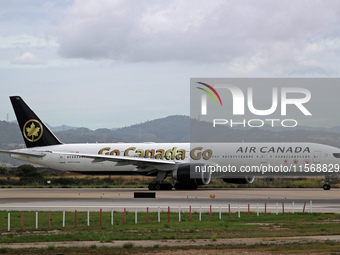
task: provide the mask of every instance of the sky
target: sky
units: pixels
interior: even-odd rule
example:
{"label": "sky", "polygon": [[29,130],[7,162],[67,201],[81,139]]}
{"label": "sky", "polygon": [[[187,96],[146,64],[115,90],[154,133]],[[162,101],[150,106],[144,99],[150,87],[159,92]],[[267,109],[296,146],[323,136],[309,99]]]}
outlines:
{"label": "sky", "polygon": [[60,0],[56,1],[30,0],[0,0],[0,120],[14,120],[15,118],[8,96],[20,95],[43,121],[53,126],[65,125],[95,129],[121,127],[171,115],[190,115],[190,78],[205,77],[339,77],[340,63],[340,1],[289,0],[285,1],[267,0],[218,0],[212,1],[188,0],[184,1],[124,0]]}

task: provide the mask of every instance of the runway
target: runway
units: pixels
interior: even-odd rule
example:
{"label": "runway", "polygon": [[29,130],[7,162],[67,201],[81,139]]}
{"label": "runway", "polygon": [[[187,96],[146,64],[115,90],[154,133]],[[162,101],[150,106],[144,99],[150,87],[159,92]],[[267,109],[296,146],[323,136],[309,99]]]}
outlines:
{"label": "runway", "polygon": [[104,189],[100,188],[86,189],[79,188],[75,189],[68,189],[45,188],[41,189],[0,189],[0,210],[31,211],[31,210],[48,211],[100,211],[98,210],[108,211],[112,210],[123,211],[125,207],[128,211],[145,211],[147,206],[150,211],[157,211],[159,206],[161,211],[166,211],[170,205],[171,211],[188,211],[190,205],[193,211],[209,211],[211,205],[214,212],[217,211],[227,212],[230,203],[231,212],[242,211],[247,211],[249,206],[251,211],[258,211],[263,212],[266,204],[266,212],[275,212],[282,213],[283,209],[286,212],[302,212],[304,207],[306,212],[340,213],[340,189],[333,189],[326,191],[320,189],[302,189],[252,188],[230,189],[201,189],[194,191],[156,191],[156,198],[134,198],[134,192],[150,192],[145,189],[132,189],[128,188],[112,189]]}

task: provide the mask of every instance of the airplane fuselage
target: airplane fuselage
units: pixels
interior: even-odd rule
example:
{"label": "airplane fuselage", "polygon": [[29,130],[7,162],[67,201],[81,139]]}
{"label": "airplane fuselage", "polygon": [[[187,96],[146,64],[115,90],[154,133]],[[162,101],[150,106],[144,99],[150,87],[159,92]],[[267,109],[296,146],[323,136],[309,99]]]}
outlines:
{"label": "airplane fuselage", "polygon": [[[111,175],[120,174],[142,173],[152,170],[152,164],[149,163],[145,168],[128,163],[128,158],[151,159],[167,162],[172,162],[175,164],[161,166],[157,165],[157,170],[170,171],[176,169],[179,165],[189,163],[193,164],[197,162],[232,167],[239,170],[243,167],[262,166],[289,166],[293,169],[298,170],[305,166],[322,167],[326,164],[328,169],[333,168],[333,173],[339,172],[340,154],[340,149],[331,146],[313,143],[204,143],[200,144],[196,143],[116,143],[112,144],[65,144],[48,146],[17,150],[21,152],[41,152],[46,155],[39,157],[24,155],[12,155],[12,157],[29,162],[64,171],[67,171],[109,174]],[[126,161],[112,161],[110,158],[114,159],[123,157]],[[94,158],[87,158],[86,155],[98,155],[98,159]],[[105,155],[105,159],[99,157]]]}

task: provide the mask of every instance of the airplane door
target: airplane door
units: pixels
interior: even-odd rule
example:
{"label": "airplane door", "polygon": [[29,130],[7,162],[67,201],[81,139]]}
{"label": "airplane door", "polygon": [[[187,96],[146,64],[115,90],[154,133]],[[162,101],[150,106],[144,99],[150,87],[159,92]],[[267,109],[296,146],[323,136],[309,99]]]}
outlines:
{"label": "airplane door", "polygon": [[266,153],[262,153],[261,156],[261,163],[267,163],[267,154]]}
{"label": "airplane door", "polygon": [[61,163],[66,163],[65,155],[60,154],[59,156],[60,162]]}
{"label": "airplane door", "polygon": [[316,163],[320,163],[320,158],[321,152],[319,151],[315,151],[313,155],[313,162]]}

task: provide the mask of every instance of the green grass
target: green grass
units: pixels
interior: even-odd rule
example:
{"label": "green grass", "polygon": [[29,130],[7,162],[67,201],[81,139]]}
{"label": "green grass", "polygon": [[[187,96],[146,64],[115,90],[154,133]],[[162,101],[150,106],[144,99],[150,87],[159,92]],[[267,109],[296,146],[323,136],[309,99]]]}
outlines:
{"label": "green grass", "polygon": [[123,248],[130,249],[134,247],[134,243],[130,242],[126,242],[128,243],[124,243],[122,246]]}
{"label": "green grass", "polygon": [[0,253],[2,254],[7,253],[13,249],[3,247],[1,248],[0,249]]}
{"label": "green grass", "polygon": [[97,246],[93,244],[93,246],[92,244],[89,248],[94,250],[97,249]]}
{"label": "green grass", "polygon": [[[285,236],[320,235],[333,235],[340,234],[340,214],[300,213],[293,214],[289,213],[276,215],[268,213],[266,217],[263,213],[258,218],[254,212],[248,217],[247,212],[241,213],[241,218],[237,218],[237,213],[232,213],[229,220],[227,213],[222,213],[222,220],[218,220],[218,213],[213,213],[213,219],[210,220],[210,213],[202,213],[202,222],[199,221],[197,213],[192,214],[192,221],[189,220],[189,213],[182,213],[181,217],[182,221],[178,222],[178,213],[171,213],[171,222],[167,220],[167,212],[161,212],[161,223],[157,221],[157,213],[149,212],[149,223],[146,223],[146,213],[139,212],[138,217],[138,224],[134,224],[134,212],[127,212],[127,224],[123,223],[124,215],[120,212],[114,212],[114,224],[111,226],[110,212],[103,212],[103,225],[100,226],[99,212],[90,212],[90,227],[87,226],[87,212],[77,212],[77,227],[75,227],[75,219],[74,212],[66,212],[66,227],[62,228],[62,212],[51,212],[51,229],[48,229],[48,212],[39,212],[39,229],[35,231],[35,212],[24,212],[24,229],[21,231],[21,212],[11,211],[11,232],[7,233],[7,212],[0,211],[0,243],[49,241],[92,241],[111,242],[115,240],[140,240],[157,239],[161,240],[172,239],[199,239],[206,238],[214,241],[224,238],[278,237]],[[251,223],[262,223],[260,224],[249,224]]]}
{"label": "green grass", "polygon": [[[219,245],[185,246],[154,246],[152,250],[155,254],[170,251],[174,252],[177,251],[184,253],[189,250],[212,250],[216,255],[222,251],[227,251],[230,253],[237,253],[245,250],[250,254],[259,252],[267,254],[307,254],[312,253],[319,254],[317,253],[326,254],[338,254],[340,249],[340,242],[324,241],[326,242],[317,242],[277,244],[273,244],[259,243],[252,245],[239,244],[235,245]],[[150,253],[150,247],[108,247],[104,246],[98,247],[94,245],[87,247],[56,247],[52,250],[48,248],[20,248],[16,249],[6,248],[0,248],[0,254],[20,255],[33,254],[44,254],[48,255],[53,254],[92,254],[90,255],[105,254],[119,255],[124,254],[141,254]]]}

